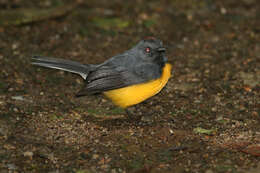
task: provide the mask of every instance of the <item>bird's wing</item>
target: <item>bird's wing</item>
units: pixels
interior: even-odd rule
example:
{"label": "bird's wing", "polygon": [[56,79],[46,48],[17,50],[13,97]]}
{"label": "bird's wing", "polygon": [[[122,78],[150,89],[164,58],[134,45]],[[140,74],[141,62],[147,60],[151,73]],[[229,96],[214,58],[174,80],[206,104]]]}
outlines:
{"label": "bird's wing", "polygon": [[86,80],[86,83],[84,87],[77,94],[77,96],[83,96],[88,94],[92,94],[101,93],[105,91],[116,89],[128,86],[139,83],[145,82],[145,79],[142,78],[130,70],[127,70],[127,68],[121,67],[102,66],[98,68],[94,71],[90,72]]}

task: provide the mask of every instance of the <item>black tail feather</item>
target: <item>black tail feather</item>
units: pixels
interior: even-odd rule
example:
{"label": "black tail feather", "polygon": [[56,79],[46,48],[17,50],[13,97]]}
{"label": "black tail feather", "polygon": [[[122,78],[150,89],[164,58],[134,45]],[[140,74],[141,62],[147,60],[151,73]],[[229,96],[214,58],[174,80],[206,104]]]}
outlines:
{"label": "black tail feather", "polygon": [[57,69],[74,73],[79,74],[82,78],[86,79],[87,76],[89,72],[94,65],[85,65],[74,61],[62,59],[46,57],[42,56],[33,56],[32,59],[33,60],[32,64],[35,65],[36,65],[49,68]]}

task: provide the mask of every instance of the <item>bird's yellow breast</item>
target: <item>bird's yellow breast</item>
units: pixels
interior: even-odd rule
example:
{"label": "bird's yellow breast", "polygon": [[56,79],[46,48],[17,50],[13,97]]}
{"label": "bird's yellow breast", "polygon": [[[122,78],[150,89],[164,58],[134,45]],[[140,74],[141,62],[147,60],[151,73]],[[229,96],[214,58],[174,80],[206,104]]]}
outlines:
{"label": "bird's yellow breast", "polygon": [[125,108],[139,103],[157,94],[166,84],[171,75],[171,65],[167,63],[163,69],[163,71],[161,77],[155,80],[150,81],[145,83],[139,84],[117,89],[104,92],[103,94],[113,101],[113,103],[123,108]]}

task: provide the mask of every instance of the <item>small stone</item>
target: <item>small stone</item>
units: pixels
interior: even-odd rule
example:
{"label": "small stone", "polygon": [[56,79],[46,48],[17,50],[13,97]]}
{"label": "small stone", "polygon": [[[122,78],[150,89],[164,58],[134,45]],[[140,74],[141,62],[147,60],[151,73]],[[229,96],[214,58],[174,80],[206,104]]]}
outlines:
{"label": "small stone", "polygon": [[22,154],[26,157],[28,157],[32,158],[33,156],[33,152],[29,151],[27,151]]}
{"label": "small stone", "polygon": [[4,102],[2,101],[0,101],[0,105],[4,105]]}
{"label": "small stone", "polygon": [[220,116],[216,118],[216,121],[222,121],[223,120],[223,116]]}
{"label": "small stone", "polygon": [[14,101],[15,100],[23,101],[24,100],[23,96],[13,96],[11,97]]}
{"label": "small stone", "polygon": [[12,44],[12,49],[14,50],[18,48],[18,44]]}
{"label": "small stone", "polygon": [[254,111],[252,113],[253,116],[258,117],[259,116],[258,112]]}
{"label": "small stone", "polygon": [[204,172],[206,173],[215,173],[210,169],[209,169]]}
{"label": "small stone", "polygon": [[100,157],[99,156],[98,154],[93,154],[92,159],[96,159],[95,160]]}
{"label": "small stone", "polygon": [[193,103],[197,103],[197,104],[201,103],[201,100],[197,99],[193,101],[195,102]]}
{"label": "small stone", "polygon": [[216,107],[212,107],[211,109],[214,113],[215,111],[216,113],[217,109]]}
{"label": "small stone", "polygon": [[15,88],[9,88],[8,91],[10,91],[10,92],[15,90],[13,89]]}
{"label": "small stone", "polygon": [[16,149],[16,147],[12,145],[8,144],[4,144],[3,147],[3,148],[8,150],[12,150]]}
{"label": "small stone", "polygon": [[227,10],[223,7],[222,6],[220,10],[221,14],[226,14],[227,12]]}
{"label": "small stone", "polygon": [[187,17],[188,20],[191,21],[193,20],[193,15],[192,14],[188,14]]}
{"label": "small stone", "polygon": [[10,163],[11,164],[7,164],[7,168],[10,170],[16,170],[17,168],[18,167],[14,164]]}
{"label": "small stone", "polygon": [[189,38],[185,37],[183,37],[183,42],[188,42],[189,40]]}
{"label": "small stone", "polygon": [[168,96],[169,98],[173,98],[174,97],[173,94],[169,94]]}
{"label": "small stone", "polygon": [[116,169],[112,169],[111,172],[112,173],[117,173]]}
{"label": "small stone", "polygon": [[14,108],[13,109],[14,112],[18,112],[19,111],[16,107]]}
{"label": "small stone", "polygon": [[103,165],[101,165],[101,169],[108,169],[109,167],[109,165],[105,164]]}

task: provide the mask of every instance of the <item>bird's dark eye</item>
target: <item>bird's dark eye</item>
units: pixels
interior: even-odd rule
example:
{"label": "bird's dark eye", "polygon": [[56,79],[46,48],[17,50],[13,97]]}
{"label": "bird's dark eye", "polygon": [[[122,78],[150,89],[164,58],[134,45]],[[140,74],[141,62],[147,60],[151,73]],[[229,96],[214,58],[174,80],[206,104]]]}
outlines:
{"label": "bird's dark eye", "polygon": [[150,53],[151,50],[150,47],[146,47],[145,50],[146,53]]}

